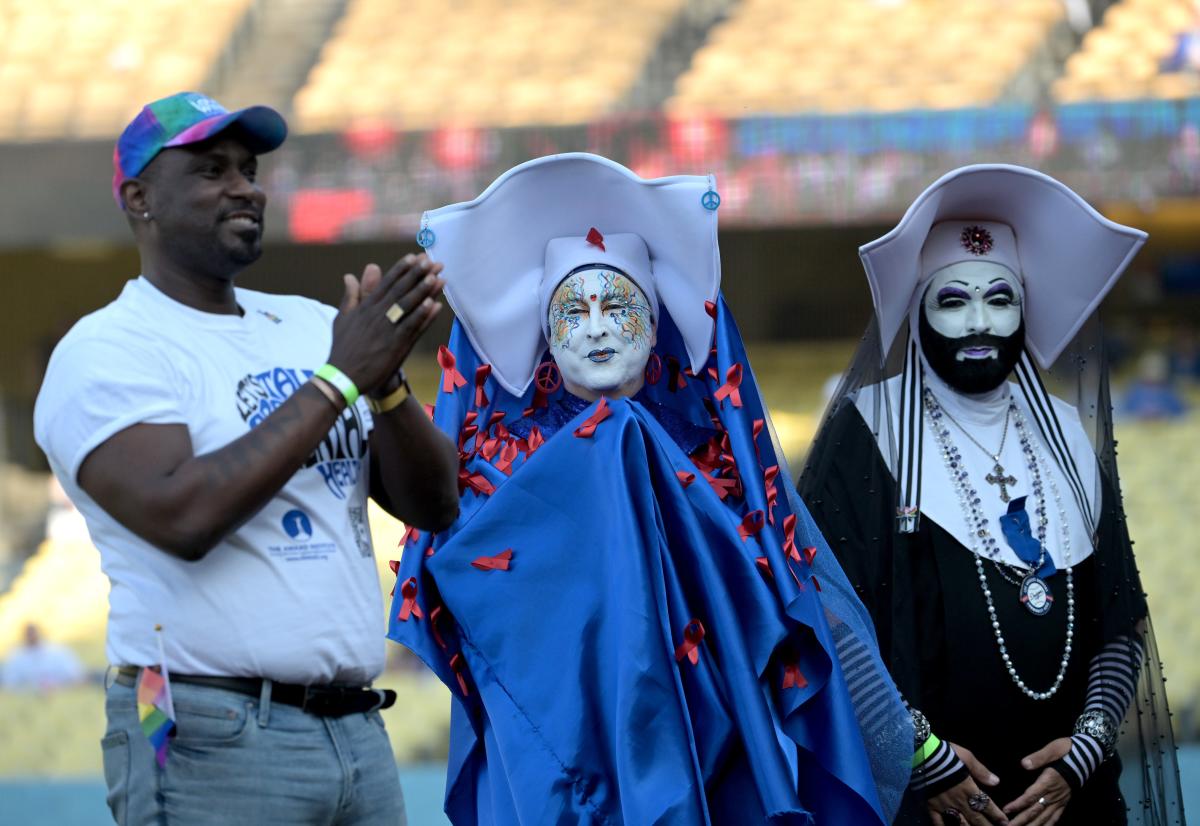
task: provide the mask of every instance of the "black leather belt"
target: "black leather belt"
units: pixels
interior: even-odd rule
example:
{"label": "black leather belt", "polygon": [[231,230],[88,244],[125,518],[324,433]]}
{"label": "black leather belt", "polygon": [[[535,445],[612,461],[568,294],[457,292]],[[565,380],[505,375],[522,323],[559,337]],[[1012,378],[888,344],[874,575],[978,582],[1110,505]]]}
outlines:
{"label": "black leather belt", "polygon": [[[313,685],[307,686],[272,682],[270,701],[299,708],[312,715],[323,717],[338,717],[354,713],[363,713],[391,707],[395,703],[396,693],[389,689],[373,689],[361,686],[327,685]],[[256,698],[261,696],[263,679],[251,678],[184,675],[172,673],[169,680],[174,683],[196,685],[236,692]],[[131,687],[136,685],[139,668],[131,666],[121,666],[115,679],[116,684]]]}

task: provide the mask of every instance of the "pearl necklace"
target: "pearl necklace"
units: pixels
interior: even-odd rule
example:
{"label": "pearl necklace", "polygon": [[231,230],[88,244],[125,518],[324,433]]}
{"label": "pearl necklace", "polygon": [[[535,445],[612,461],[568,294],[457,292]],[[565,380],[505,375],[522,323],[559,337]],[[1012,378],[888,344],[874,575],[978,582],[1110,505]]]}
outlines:
{"label": "pearl necklace", "polygon": [[[930,390],[925,388],[924,400],[946,469],[956,489],[970,528],[968,537],[994,636],[1006,671],[1022,693],[1034,700],[1048,700],[1057,693],[1065,677],[1072,649],[1075,612],[1072,570],[1070,564],[1070,535],[1064,507],[1053,474],[1045,474],[1059,514],[1062,546],[1065,565],[1068,609],[1064,649],[1055,680],[1046,691],[1036,691],[1029,688],[1014,667],[995,609],[993,597],[987,579],[979,547],[980,541],[988,557],[995,561],[998,545],[988,529],[988,520],[980,508],[981,500],[976,489],[970,485],[957,448],[952,442],[949,429],[940,421],[943,411]],[[1030,438],[1023,414],[1010,399],[1010,409],[1016,414],[1014,419],[1022,450],[1032,478],[1041,481],[1039,463],[1044,466],[1045,460]],[[1044,505],[1039,501],[1038,511],[1040,540],[1045,538],[1045,521]],[[1041,484],[1035,484],[1034,492],[1041,498]]]}

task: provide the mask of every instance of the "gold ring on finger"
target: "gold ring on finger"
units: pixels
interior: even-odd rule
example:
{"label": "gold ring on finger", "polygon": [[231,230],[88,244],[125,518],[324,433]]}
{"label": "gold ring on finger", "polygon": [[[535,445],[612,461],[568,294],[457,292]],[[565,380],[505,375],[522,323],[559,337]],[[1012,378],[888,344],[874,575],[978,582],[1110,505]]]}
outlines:
{"label": "gold ring on finger", "polygon": [[396,324],[402,319],[406,312],[398,303],[392,303],[385,313],[386,317],[391,323]]}

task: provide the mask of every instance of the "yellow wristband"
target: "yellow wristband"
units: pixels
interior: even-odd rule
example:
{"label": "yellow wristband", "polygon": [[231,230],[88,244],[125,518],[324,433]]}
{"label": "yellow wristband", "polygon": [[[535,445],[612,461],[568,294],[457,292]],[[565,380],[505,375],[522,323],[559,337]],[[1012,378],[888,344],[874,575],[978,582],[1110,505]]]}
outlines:
{"label": "yellow wristband", "polygon": [[367,401],[369,408],[373,414],[381,414],[386,413],[394,409],[403,403],[410,395],[410,390],[406,381],[402,379],[400,385],[393,391],[383,398],[378,400],[368,397]]}
{"label": "yellow wristband", "polygon": [[914,769],[927,760],[938,748],[942,742],[932,733],[922,746],[913,754],[911,764]]}

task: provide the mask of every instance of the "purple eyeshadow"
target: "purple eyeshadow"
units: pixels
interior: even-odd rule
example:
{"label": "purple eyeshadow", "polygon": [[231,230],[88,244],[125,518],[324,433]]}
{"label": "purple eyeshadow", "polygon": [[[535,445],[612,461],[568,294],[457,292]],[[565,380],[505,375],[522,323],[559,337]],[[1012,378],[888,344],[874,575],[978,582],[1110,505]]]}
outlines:
{"label": "purple eyeshadow", "polygon": [[1001,294],[1009,296],[1010,298],[1014,296],[1014,292],[1011,286],[1002,282],[993,286],[985,293],[984,297],[985,299]]}
{"label": "purple eyeshadow", "polygon": [[960,289],[952,287],[944,287],[937,293],[937,299],[940,301],[950,298],[959,298],[965,300],[971,300],[968,293]]}

